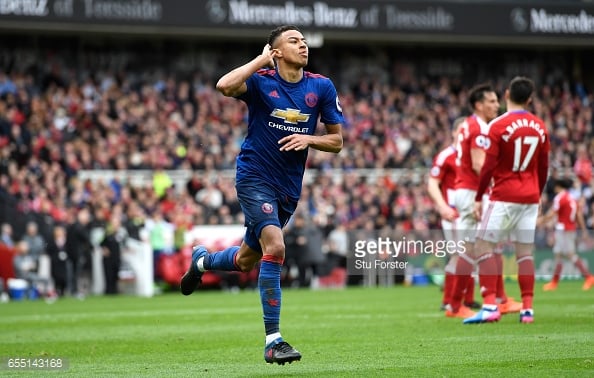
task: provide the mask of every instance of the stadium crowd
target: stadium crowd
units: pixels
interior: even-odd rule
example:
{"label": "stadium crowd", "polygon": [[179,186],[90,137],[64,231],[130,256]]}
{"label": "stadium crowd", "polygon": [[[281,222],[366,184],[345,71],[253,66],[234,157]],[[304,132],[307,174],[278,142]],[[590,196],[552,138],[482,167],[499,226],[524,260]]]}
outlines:
{"label": "stadium crowd", "polygon": [[[55,225],[73,225],[81,208],[91,210],[90,223],[104,227],[118,218],[130,236],[140,238],[142,228],[148,230],[154,250],[174,252],[183,247],[183,232],[195,225],[244,223],[231,178],[216,173],[232,169],[246,128],[246,108],[242,102],[223,97],[216,92],[213,84],[219,73],[216,69],[159,71],[150,65],[143,66],[121,64],[117,67],[82,59],[74,64],[61,54],[42,49],[24,49],[17,53],[4,50],[0,61],[0,183],[1,221],[15,229],[15,240],[23,239],[26,222],[34,221],[46,243],[53,239]],[[407,230],[439,229],[439,219],[425,190],[425,172],[431,165],[433,156],[450,141],[449,130],[454,119],[468,113],[467,92],[476,82],[489,80],[501,92],[511,73],[498,71],[491,77],[482,70],[469,71],[452,56],[440,69],[420,70],[423,63],[414,59],[398,59],[380,51],[373,57],[364,59],[354,53],[341,52],[344,56],[339,67],[324,67],[321,62],[313,70],[335,78],[345,116],[344,149],[338,156],[310,150],[308,166],[316,174],[305,187],[299,211],[321,228],[326,238],[334,230],[376,230],[384,228]],[[552,176],[576,176],[576,190],[582,191],[588,228],[594,228],[594,200],[592,196],[592,157],[594,153],[592,122],[593,95],[568,73],[544,67],[537,78],[538,95],[534,102],[534,113],[546,121],[552,137]],[[135,186],[125,180],[97,181],[79,179],[80,170],[140,170],[155,170],[153,185]],[[167,170],[190,170],[195,172],[183,188],[173,187]],[[165,223],[176,235],[171,243],[150,233],[154,226]],[[405,169],[397,180],[389,174],[371,178],[360,172],[376,169]],[[545,198],[544,208],[548,207],[552,194],[552,187]],[[332,174],[336,170],[344,172],[338,177]]]}

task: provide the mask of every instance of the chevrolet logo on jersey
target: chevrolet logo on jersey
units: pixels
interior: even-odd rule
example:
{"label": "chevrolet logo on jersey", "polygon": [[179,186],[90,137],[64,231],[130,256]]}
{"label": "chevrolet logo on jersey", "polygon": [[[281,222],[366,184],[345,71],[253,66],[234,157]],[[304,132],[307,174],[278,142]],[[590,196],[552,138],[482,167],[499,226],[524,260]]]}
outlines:
{"label": "chevrolet logo on jersey", "polygon": [[303,114],[299,111],[301,110],[288,108],[286,110],[276,109],[270,114],[271,116],[285,120],[286,123],[295,124],[299,122],[308,122],[310,115],[308,114]]}

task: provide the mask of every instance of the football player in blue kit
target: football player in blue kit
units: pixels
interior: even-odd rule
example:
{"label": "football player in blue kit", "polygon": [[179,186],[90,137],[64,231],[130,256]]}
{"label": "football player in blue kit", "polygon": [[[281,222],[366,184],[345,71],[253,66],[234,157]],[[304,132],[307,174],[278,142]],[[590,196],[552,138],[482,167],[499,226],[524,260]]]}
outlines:
{"label": "football player in blue kit", "polygon": [[[237,158],[236,177],[236,189],[245,219],[246,233],[240,246],[232,246],[217,252],[209,253],[204,246],[194,246],[191,265],[181,280],[181,294],[190,295],[200,282],[203,271],[210,270],[249,272],[260,262],[258,282],[266,334],[264,356],[266,362],[282,364],[301,359],[301,354],[284,340],[279,330],[281,302],[281,270],[285,254],[285,248],[282,230],[294,212],[300,197],[305,166],[309,148],[338,154],[343,145],[342,132],[343,116],[335,86],[329,78],[303,70],[309,59],[309,51],[306,39],[296,26],[284,25],[273,30],[261,54],[247,63],[230,71],[219,79],[216,87],[223,95],[239,99],[247,103],[249,116],[247,134]],[[314,134],[318,122],[325,124],[325,134]]]}

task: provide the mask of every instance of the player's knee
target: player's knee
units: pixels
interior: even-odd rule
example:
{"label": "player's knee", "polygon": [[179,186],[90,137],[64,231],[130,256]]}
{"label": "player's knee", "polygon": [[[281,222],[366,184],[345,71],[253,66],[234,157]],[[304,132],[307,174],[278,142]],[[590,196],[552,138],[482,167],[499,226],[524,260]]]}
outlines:
{"label": "player's knee", "polygon": [[267,244],[264,248],[263,250],[263,254],[273,256],[279,259],[284,259],[285,255],[285,246],[283,242],[281,241],[275,241],[275,242]]}

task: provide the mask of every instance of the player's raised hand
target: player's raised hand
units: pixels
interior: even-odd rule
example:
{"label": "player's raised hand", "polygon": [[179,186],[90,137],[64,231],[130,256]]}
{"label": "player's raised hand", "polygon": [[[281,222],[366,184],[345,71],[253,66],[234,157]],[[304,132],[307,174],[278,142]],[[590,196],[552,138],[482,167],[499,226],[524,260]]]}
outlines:
{"label": "player's raised hand", "polygon": [[278,49],[272,49],[270,45],[266,44],[264,47],[261,55],[268,58],[268,62],[263,66],[270,68],[274,68],[275,64],[274,59],[278,53]]}

